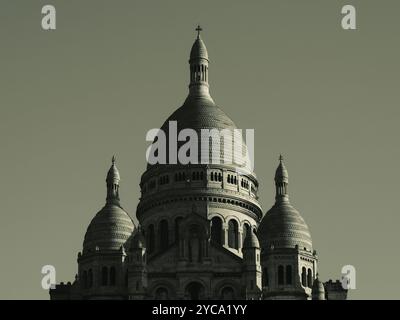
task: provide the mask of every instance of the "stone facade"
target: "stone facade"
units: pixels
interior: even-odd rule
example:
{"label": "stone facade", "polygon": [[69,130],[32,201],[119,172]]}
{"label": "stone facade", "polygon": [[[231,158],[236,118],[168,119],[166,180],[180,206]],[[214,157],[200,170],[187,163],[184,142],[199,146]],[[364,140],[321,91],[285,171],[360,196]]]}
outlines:
{"label": "stone facade", "polygon": [[[119,185],[120,177],[114,158],[106,179],[107,185],[107,198],[105,207],[93,218],[86,232],[82,251],[78,255],[78,273],[73,283],[60,284],[50,291],[51,299],[282,299],[345,299],[347,292],[337,285],[330,283],[323,288],[317,276],[318,255],[313,249],[309,230],[301,215],[289,202],[288,189],[288,174],[281,157],[275,174],[276,194],[276,203],[264,216],[258,200],[258,182],[255,174],[247,165],[249,160],[246,152],[241,154],[243,166],[223,162],[225,150],[216,152],[211,147],[208,164],[149,164],[141,179],[141,195],[136,214],[139,224],[136,229],[131,219],[121,206],[119,196]],[[203,129],[236,129],[235,124],[215,103],[209,92],[209,62],[208,53],[198,28],[198,34],[190,54],[190,75],[189,94],[183,105],[174,112],[161,127],[170,139],[170,121],[176,121],[178,131],[189,127],[199,132]]]}

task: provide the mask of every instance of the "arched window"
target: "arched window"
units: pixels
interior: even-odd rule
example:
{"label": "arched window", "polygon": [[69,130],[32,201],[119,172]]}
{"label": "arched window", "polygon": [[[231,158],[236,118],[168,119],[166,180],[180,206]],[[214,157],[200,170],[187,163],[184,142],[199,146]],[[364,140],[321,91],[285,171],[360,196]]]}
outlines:
{"label": "arched window", "polygon": [[284,268],[281,264],[279,267],[278,265],[278,285],[283,285],[284,283]]}
{"label": "arched window", "polygon": [[179,224],[181,223],[182,219],[182,217],[177,217],[175,220],[175,241],[178,242],[179,240]]}
{"label": "arched window", "polygon": [[110,274],[109,279],[110,279],[109,283],[110,281],[110,286],[115,286],[116,284],[116,272],[115,267],[112,266],[110,269]]}
{"label": "arched window", "polygon": [[292,283],[292,267],[291,265],[287,265],[286,268],[286,284],[291,285]]}
{"label": "arched window", "polygon": [[196,282],[192,282],[186,287],[185,292],[185,296],[189,298],[189,300],[199,300],[204,298],[204,288],[200,283]]}
{"label": "arched window", "polygon": [[302,282],[302,286],[306,287],[307,286],[307,282],[306,269],[304,266],[302,269],[302,277],[301,275]]}
{"label": "arched window", "polygon": [[312,270],[310,269],[308,269],[307,279],[307,283],[308,287],[312,288],[312,283],[313,285],[312,280]]}
{"label": "arched window", "polygon": [[187,244],[189,262],[200,262],[202,261],[203,253],[202,251],[203,247],[200,227],[196,224],[192,224],[188,229],[189,237]]}
{"label": "arched window", "polygon": [[244,241],[247,235],[251,230],[250,226],[246,223],[245,223],[243,227],[243,244],[244,242]]}
{"label": "arched window", "polygon": [[218,181],[221,182],[222,180],[222,175],[220,172],[218,175]]}
{"label": "arched window", "polygon": [[155,295],[155,299],[158,300],[167,300],[168,298],[168,290],[165,288],[161,287],[157,289]]}
{"label": "arched window", "polygon": [[236,220],[230,219],[228,225],[228,246],[232,248],[238,249],[238,222],[237,224]]}
{"label": "arched window", "polygon": [[234,291],[232,287],[224,287],[221,291],[221,295],[220,299],[223,300],[234,300],[235,298],[235,296]]}
{"label": "arched window", "polygon": [[150,254],[154,252],[155,246],[155,238],[154,225],[152,224],[148,226],[147,235],[147,249],[149,253]]}
{"label": "arched window", "polygon": [[90,289],[93,285],[93,274],[92,269],[89,269],[88,274],[88,286]]}
{"label": "arched window", "polygon": [[211,239],[213,242],[221,245],[222,243],[222,220],[218,217],[213,217],[211,221]]}
{"label": "arched window", "polygon": [[108,284],[108,268],[106,267],[102,267],[102,272],[101,285],[103,286],[107,286]]}
{"label": "arched window", "polygon": [[160,223],[159,227],[160,237],[160,249],[163,250],[167,248],[169,243],[168,242],[168,232],[169,232],[168,228],[168,224],[167,220],[162,220]]}
{"label": "arched window", "polygon": [[87,275],[87,271],[83,271],[82,278],[82,284],[84,289],[86,289],[88,286]]}
{"label": "arched window", "polygon": [[214,180],[217,181],[218,181],[218,175],[216,171],[214,174]]}
{"label": "arched window", "polygon": [[266,266],[265,268],[263,268],[262,278],[263,286],[269,286],[268,270]]}

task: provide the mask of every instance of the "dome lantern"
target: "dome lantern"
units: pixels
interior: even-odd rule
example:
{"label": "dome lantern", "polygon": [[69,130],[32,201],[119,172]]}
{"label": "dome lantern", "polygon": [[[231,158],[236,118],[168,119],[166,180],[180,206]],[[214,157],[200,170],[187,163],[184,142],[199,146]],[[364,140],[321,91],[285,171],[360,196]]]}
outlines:
{"label": "dome lantern", "polygon": [[212,101],[212,99],[209,93],[208,72],[208,66],[209,62],[207,49],[200,35],[202,29],[199,25],[195,30],[197,31],[197,37],[191,48],[189,63],[190,65],[190,77],[189,92],[189,96],[193,97],[204,98],[208,99]]}
{"label": "dome lantern", "polygon": [[288,192],[288,187],[289,179],[288,172],[284,164],[282,155],[280,155],[279,160],[279,164],[276,170],[275,175],[276,197],[276,201],[288,201],[289,197]]}
{"label": "dome lantern", "polygon": [[107,174],[106,182],[107,186],[107,197],[106,199],[107,203],[114,203],[118,205],[120,200],[119,195],[119,187],[120,175],[118,170],[115,164],[116,160],[115,154],[112,158],[112,164]]}

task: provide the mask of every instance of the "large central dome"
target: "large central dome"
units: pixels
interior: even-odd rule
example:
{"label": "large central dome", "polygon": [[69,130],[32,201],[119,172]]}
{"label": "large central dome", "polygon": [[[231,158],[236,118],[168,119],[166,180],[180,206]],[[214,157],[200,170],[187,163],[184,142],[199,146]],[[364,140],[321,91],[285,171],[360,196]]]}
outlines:
{"label": "large central dome", "polygon": [[216,128],[221,130],[224,129],[235,129],[236,127],[234,123],[214,102],[207,99],[196,99],[189,97],[185,102],[183,106],[176,110],[165,122],[162,127],[163,130],[167,130],[169,121],[177,121],[178,126],[178,130],[186,128],[191,128],[197,130],[205,128],[211,129]]}
{"label": "large central dome", "polygon": [[[241,135],[238,139],[234,138],[235,130],[238,129],[234,122],[210,99],[189,96],[183,105],[174,112],[164,123],[161,128],[165,132],[166,136],[167,150],[169,147],[169,126],[171,122],[176,122],[178,135],[181,130],[189,128],[196,131],[198,138],[198,163],[202,163],[202,155],[207,154],[209,164],[218,164],[230,166],[239,167],[249,173],[252,173],[250,169],[250,159],[248,153],[246,144]],[[219,147],[220,152],[216,154],[213,153],[214,148],[218,148],[210,142],[214,136],[220,143]],[[202,129],[209,129],[211,138],[201,139]],[[228,134],[229,147],[224,145],[224,131]],[[178,149],[188,141],[178,141],[177,145]],[[166,158],[169,164],[169,154],[167,152]],[[216,136],[218,131],[221,137]],[[152,166],[148,164],[148,169]]]}
{"label": "large central dome", "polygon": [[[169,131],[171,122],[176,122],[176,130],[178,134],[184,129],[192,129],[196,131],[198,139],[197,143],[198,157],[197,164],[205,163],[203,157],[207,157],[208,164],[219,164],[241,169],[248,174],[253,174],[251,167],[251,163],[247,147],[242,135],[244,132],[240,131],[235,124],[222,110],[214,101],[209,92],[208,75],[208,63],[209,63],[207,50],[202,40],[199,35],[193,45],[190,54],[190,75],[189,94],[183,105],[170,115],[160,129],[166,134],[166,164],[172,163],[169,158],[170,136],[176,134]],[[209,136],[202,138],[202,129],[209,129]],[[182,145],[187,144],[188,140],[177,142],[178,151]],[[214,139],[217,139],[219,145],[214,145]],[[154,165],[148,164],[148,170]]]}
{"label": "large central dome", "polygon": [[[151,134],[154,143],[147,149],[148,162],[146,170],[141,177],[141,197],[138,206],[137,215],[140,222],[146,226],[154,223],[152,216],[162,216],[169,206],[174,206],[186,212],[201,211],[203,216],[211,219],[214,207],[223,206],[223,210],[216,209],[219,215],[233,215],[240,216],[239,220],[249,219],[247,225],[258,223],[262,216],[262,212],[257,200],[258,182],[253,170],[253,164],[251,154],[253,144],[251,133],[238,129],[234,122],[214,101],[210,94],[209,85],[209,57],[207,49],[199,33],[192,46],[189,59],[190,71],[189,93],[183,104],[168,117],[159,130],[153,130]],[[168,214],[174,215],[179,213],[171,209],[173,212]],[[204,209],[192,209],[192,206]]]}

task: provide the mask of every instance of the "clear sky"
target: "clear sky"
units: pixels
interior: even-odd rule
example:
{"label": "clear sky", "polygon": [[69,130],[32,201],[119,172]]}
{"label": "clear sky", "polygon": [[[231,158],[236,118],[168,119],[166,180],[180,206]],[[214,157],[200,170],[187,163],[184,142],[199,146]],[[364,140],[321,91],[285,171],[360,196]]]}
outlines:
{"label": "clear sky", "polygon": [[[122,204],[134,219],[138,201],[140,176],[145,169],[146,131],[161,125],[168,116],[182,104],[187,94],[189,51],[195,37],[195,27],[199,22],[203,27],[203,38],[209,51],[211,95],[239,128],[255,128],[255,170],[261,185],[259,195],[265,213],[274,203],[273,175],[281,152],[289,171],[291,202],[302,214],[310,228],[314,247],[318,252],[320,277],[325,280],[339,278],[342,265],[353,264],[357,271],[357,289],[349,293],[352,299],[400,299],[399,211],[398,206],[400,173],[399,128],[399,64],[400,48],[399,1],[323,1],[317,0],[231,1],[117,1],[1,0],[0,5],[0,177],[0,247],[1,253],[0,298],[48,299],[48,293],[41,288],[41,267],[46,264],[55,265],[58,281],[72,281],[77,270],[76,260],[88,223],[105,202],[105,176],[113,154],[117,154],[120,172]],[[341,6],[352,3],[357,9],[357,31],[341,30]],[[41,9],[44,4],[53,4],[57,11],[57,30],[49,32],[41,29]]]}

